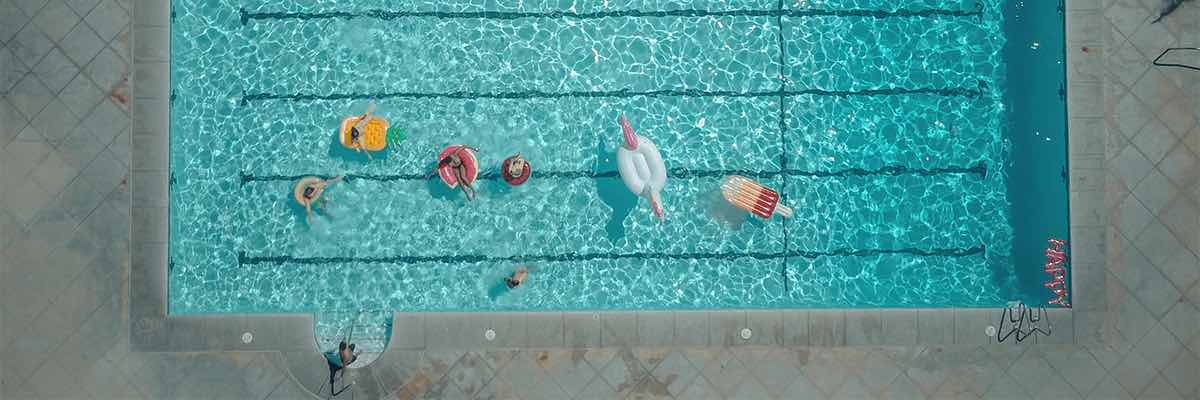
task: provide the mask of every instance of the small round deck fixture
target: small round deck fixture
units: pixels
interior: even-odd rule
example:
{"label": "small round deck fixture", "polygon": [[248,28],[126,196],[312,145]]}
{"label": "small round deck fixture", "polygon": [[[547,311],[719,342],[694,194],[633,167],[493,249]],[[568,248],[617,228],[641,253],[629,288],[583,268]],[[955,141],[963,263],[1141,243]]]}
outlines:
{"label": "small round deck fixture", "polygon": [[484,334],[485,339],[490,342],[494,340],[496,336],[496,333],[494,329],[487,329]]}
{"label": "small round deck fixture", "polygon": [[997,333],[997,328],[994,326],[990,326],[990,325],[984,329],[987,336],[991,337],[995,337]]}
{"label": "small round deck fixture", "polygon": [[752,336],[752,330],[748,328],[743,328],[740,333],[740,337],[744,340],[749,340]]}
{"label": "small round deck fixture", "polygon": [[243,343],[248,344],[252,342],[253,341],[253,337],[252,333],[248,332],[244,332],[241,337],[241,339]]}

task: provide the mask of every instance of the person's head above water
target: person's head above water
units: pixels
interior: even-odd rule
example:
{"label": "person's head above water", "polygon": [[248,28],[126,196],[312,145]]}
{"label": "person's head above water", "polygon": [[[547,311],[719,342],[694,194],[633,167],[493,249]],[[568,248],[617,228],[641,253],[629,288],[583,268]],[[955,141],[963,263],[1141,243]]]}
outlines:
{"label": "person's head above water", "polygon": [[508,169],[508,173],[513,176],[519,176],[523,174],[527,164],[521,157],[518,153],[512,160],[509,164]]}
{"label": "person's head above water", "polygon": [[525,183],[531,175],[531,165],[519,153],[504,160],[501,167],[501,173],[504,180],[511,186],[518,186]]}
{"label": "person's head above water", "polygon": [[528,269],[524,266],[519,266],[510,277],[505,277],[505,282],[510,289],[516,288],[522,284],[528,275]]}

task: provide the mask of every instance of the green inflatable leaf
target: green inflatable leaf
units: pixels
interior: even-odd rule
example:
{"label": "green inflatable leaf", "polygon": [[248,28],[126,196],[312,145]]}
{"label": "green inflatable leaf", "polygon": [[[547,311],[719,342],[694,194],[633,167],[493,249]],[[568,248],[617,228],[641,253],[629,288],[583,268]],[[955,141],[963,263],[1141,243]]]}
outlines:
{"label": "green inflatable leaf", "polygon": [[405,140],[407,136],[405,131],[397,127],[391,127],[388,131],[388,141],[389,145],[397,145],[401,142]]}

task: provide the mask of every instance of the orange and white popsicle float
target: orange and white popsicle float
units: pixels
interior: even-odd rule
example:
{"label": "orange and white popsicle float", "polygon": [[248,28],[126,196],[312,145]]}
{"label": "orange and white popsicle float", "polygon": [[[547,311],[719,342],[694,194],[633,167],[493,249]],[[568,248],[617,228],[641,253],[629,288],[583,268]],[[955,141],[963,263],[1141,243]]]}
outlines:
{"label": "orange and white popsicle float", "polygon": [[769,219],[776,213],[786,218],[792,217],[793,211],[788,207],[779,203],[780,198],[777,192],[761,185],[750,179],[742,176],[735,175],[726,177],[722,185],[722,193],[725,199],[737,207],[765,219]]}

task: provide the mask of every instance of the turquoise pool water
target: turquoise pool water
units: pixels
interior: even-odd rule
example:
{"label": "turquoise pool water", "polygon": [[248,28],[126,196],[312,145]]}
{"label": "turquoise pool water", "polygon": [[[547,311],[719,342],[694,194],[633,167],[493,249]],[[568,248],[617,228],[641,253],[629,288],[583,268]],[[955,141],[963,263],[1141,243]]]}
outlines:
{"label": "turquoise pool water", "polygon": [[[1051,4],[1034,6],[1000,0],[892,0],[684,1],[680,0],[395,2],[380,0],[334,1],[174,0],[172,34],[170,312],[175,314],[249,312],[378,313],[394,310],[542,310],[997,306],[1014,299],[1045,303],[1038,242],[1066,235],[1066,182],[1056,182],[1066,149],[1062,99],[1013,84],[1015,62],[1053,86],[1062,82],[1062,17]],[[667,220],[661,224],[617,178],[614,153],[621,139],[617,118],[623,114],[661,149],[671,176],[662,196]],[[339,146],[334,134],[342,117],[362,112],[373,99],[377,112],[409,136],[370,161]],[[724,175],[748,175],[779,191],[796,217],[761,220],[730,208],[717,191]],[[441,148],[458,142],[477,146],[484,170],[474,202],[426,176]],[[304,175],[348,176],[329,190],[330,214],[306,225],[303,210],[290,199],[293,182]],[[519,151],[537,171],[529,183],[513,189],[497,178],[499,162]],[[513,292],[496,288],[519,263],[533,268],[529,282]],[[1006,37],[1015,23],[1028,34],[1057,37],[1030,50]],[[1014,15],[1056,16],[1026,28]]]}

